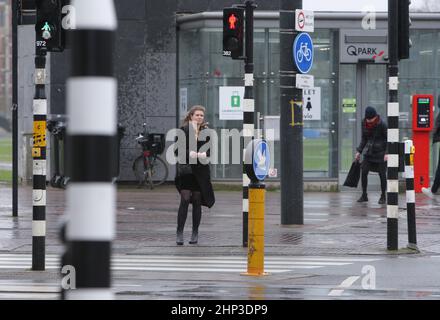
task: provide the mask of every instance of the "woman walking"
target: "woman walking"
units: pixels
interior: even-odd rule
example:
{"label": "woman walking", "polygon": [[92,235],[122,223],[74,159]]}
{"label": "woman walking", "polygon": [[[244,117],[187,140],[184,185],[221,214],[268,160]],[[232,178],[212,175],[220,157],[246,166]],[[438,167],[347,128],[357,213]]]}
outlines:
{"label": "woman walking", "polygon": [[[175,180],[176,187],[180,194],[181,198],[177,219],[177,234],[176,241],[177,245],[183,245],[184,241],[183,233],[190,202],[192,205],[192,235],[189,244],[197,244],[198,240],[198,233],[202,212],[201,205],[210,208],[215,204],[215,198],[210,177],[210,166],[202,160],[210,156],[210,152],[199,152],[200,148],[210,140],[208,136],[205,142],[198,139],[203,130],[208,129],[207,125],[204,121],[205,113],[205,107],[197,105],[191,108],[186,116],[180,129],[184,131],[186,139],[185,157],[179,157],[179,162],[177,166],[177,172]],[[180,159],[184,160],[182,164]]]}
{"label": "woman walking", "polygon": [[387,165],[386,167],[387,156],[386,152],[387,144],[387,126],[381,119],[374,108],[369,105],[365,110],[365,117],[362,122],[362,139],[357,149],[355,156],[356,160],[360,161],[362,152],[364,151],[364,155],[361,167],[362,194],[358,201],[359,202],[364,202],[368,201],[367,191],[368,179],[368,173],[371,171],[378,172],[380,177],[381,189],[381,195],[378,204],[386,204],[386,190],[387,184],[386,175]]}

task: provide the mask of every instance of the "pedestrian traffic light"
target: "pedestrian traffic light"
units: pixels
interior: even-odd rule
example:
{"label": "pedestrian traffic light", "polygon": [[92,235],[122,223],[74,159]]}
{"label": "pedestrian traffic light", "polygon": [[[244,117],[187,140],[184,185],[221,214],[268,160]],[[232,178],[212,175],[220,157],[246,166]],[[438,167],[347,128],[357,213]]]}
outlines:
{"label": "pedestrian traffic light", "polygon": [[36,28],[36,45],[39,47],[46,48],[47,51],[54,52],[59,52],[64,50],[65,44],[65,34],[62,25],[62,0],[36,0],[36,16],[37,16],[35,28]]}
{"label": "pedestrian traffic light", "polygon": [[399,59],[409,59],[410,48],[412,44],[410,38],[410,34],[409,29],[411,24],[411,20],[409,14],[409,7],[412,1],[408,0],[398,0],[398,14],[399,18],[398,27],[398,37]]}
{"label": "pedestrian traffic light", "polygon": [[19,0],[18,3],[19,9],[23,11],[30,11],[35,10],[35,0]]}
{"label": "pedestrian traffic light", "polygon": [[240,59],[243,55],[244,26],[244,8],[224,8],[223,13],[223,56],[229,56],[235,59]]}

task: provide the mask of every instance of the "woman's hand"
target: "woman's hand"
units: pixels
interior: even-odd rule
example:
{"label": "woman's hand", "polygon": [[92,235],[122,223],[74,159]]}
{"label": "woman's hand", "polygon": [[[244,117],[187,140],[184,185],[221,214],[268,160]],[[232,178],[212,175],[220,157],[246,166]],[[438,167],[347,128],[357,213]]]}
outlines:
{"label": "woman's hand", "polygon": [[197,158],[198,154],[198,153],[194,151],[190,151],[189,156],[192,158]]}
{"label": "woman's hand", "polygon": [[358,152],[356,152],[355,156],[355,160],[359,161],[360,159],[361,154]]}
{"label": "woman's hand", "polygon": [[207,156],[206,152],[202,152],[204,153],[197,153],[198,158],[205,159]]}

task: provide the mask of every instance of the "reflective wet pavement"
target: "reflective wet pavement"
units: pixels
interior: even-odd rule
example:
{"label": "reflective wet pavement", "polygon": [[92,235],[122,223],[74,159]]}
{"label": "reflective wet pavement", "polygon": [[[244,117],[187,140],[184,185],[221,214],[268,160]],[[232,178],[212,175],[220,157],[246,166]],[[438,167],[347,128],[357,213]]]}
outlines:
{"label": "reflective wet pavement", "polygon": [[[327,193],[304,193],[305,225],[280,226],[280,192],[268,192],[266,197],[265,236],[266,269],[273,272],[265,278],[241,277],[240,272],[245,271],[247,250],[241,246],[242,233],[241,192],[216,191],[217,204],[210,210],[204,208],[198,245],[188,245],[191,229],[191,213],[189,213],[185,233],[185,246],[175,246],[176,211],[180,200],[173,186],[166,186],[152,191],[132,188],[120,188],[118,195],[117,237],[113,245],[115,255],[114,270],[114,286],[117,299],[355,299],[440,299],[440,204],[421,195],[417,197],[417,231],[420,253],[405,249],[407,242],[407,231],[404,194],[399,199],[401,210],[399,224],[399,253],[386,251],[386,206],[377,205],[378,194],[370,193],[370,203],[358,204],[356,200],[360,194],[353,192]],[[14,298],[47,299],[56,298],[58,279],[56,257],[64,250],[58,238],[59,222],[64,209],[66,191],[48,188],[47,272],[30,272],[31,232],[31,187],[19,187],[19,218],[11,218],[11,190],[6,186],[0,186],[0,299]],[[362,268],[372,265],[375,271],[375,290],[367,279],[369,274]],[[341,286],[350,276],[353,282],[350,286]]]}

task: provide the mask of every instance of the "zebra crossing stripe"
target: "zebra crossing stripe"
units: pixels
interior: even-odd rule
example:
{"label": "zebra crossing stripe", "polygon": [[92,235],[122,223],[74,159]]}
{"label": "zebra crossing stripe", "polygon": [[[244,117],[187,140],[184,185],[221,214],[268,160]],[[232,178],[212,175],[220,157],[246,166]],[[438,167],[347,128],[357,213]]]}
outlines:
{"label": "zebra crossing stripe", "polygon": [[[159,271],[202,272],[232,272],[237,273],[246,271],[247,261],[246,257],[228,256],[197,257],[187,256],[153,256],[131,255],[114,255],[111,261],[111,270],[118,271]],[[332,266],[336,267],[349,265],[358,262],[370,262],[378,260],[374,258],[320,257],[297,257],[267,256],[265,260],[266,271],[272,273],[280,273],[292,271],[300,269],[313,269]],[[20,254],[10,254],[0,255],[0,269],[24,269],[28,268],[31,256]],[[47,269],[58,269],[61,267],[59,257],[52,255],[47,258]]]}
{"label": "zebra crossing stripe", "polygon": [[[129,254],[125,255],[113,255],[112,261],[135,260],[139,260],[148,261],[156,259],[166,259],[174,261],[185,260],[189,260],[193,261],[204,260],[215,261],[222,260],[241,261],[241,260],[245,261],[247,257],[237,256],[210,256],[206,257],[194,256],[180,256],[158,255],[134,255]],[[265,261],[329,261],[352,262],[370,262],[377,261],[377,258],[369,258],[347,257],[340,258],[336,257],[308,256],[299,256],[295,257],[289,256],[273,256],[269,255],[265,257]],[[31,258],[30,254],[24,253],[22,254],[0,254],[0,261],[5,260],[30,260]],[[61,256],[53,254],[48,254],[45,258],[49,261],[58,261]]]}

